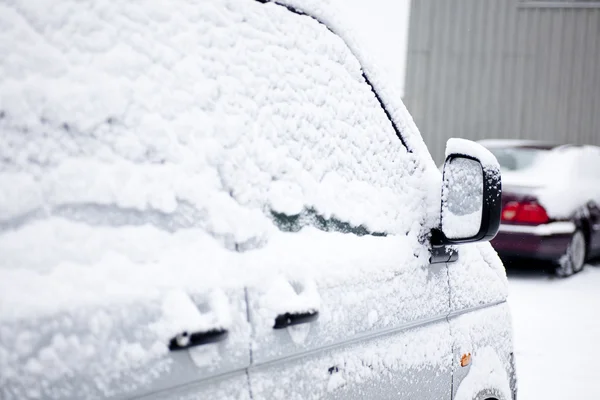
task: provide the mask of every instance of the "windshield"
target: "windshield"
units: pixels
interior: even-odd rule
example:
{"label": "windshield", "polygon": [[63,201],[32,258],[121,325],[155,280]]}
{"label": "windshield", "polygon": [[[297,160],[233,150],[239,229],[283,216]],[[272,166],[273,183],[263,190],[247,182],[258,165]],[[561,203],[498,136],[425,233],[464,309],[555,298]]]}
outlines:
{"label": "windshield", "polygon": [[517,171],[531,168],[538,165],[548,158],[549,151],[544,149],[530,148],[490,148],[489,150],[492,152],[499,162],[501,169],[508,171]]}

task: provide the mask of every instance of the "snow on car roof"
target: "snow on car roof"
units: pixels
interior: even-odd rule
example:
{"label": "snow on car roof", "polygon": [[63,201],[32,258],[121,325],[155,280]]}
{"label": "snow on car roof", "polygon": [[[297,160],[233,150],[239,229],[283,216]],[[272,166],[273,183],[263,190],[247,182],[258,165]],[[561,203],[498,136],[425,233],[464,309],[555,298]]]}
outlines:
{"label": "snow on car roof", "polygon": [[521,140],[483,140],[478,142],[491,150],[512,153],[515,149],[540,150],[536,155],[526,157],[527,161],[518,168],[515,159],[510,154],[506,156],[502,177],[502,181],[505,192],[513,192],[525,193],[536,198],[539,203],[544,207],[551,218],[559,220],[571,218],[574,212],[585,204],[591,199],[599,197],[600,189],[595,185],[591,185],[584,180],[594,175],[596,168],[594,164],[590,164],[594,158],[600,161],[600,148],[592,145],[556,144],[541,141]]}
{"label": "snow on car roof", "polygon": [[564,145],[559,144],[541,141],[532,140],[514,139],[484,139],[477,142],[485,147],[490,148],[518,147],[536,148],[549,150],[563,146]]}

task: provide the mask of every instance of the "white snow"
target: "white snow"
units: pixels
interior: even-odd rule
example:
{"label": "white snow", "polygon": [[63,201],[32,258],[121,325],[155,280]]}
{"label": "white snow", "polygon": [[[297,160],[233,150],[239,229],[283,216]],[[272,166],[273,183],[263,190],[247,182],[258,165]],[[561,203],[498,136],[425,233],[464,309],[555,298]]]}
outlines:
{"label": "white snow", "polygon": [[581,400],[595,400],[600,398],[600,382],[597,375],[600,370],[600,347],[597,342],[600,335],[600,321],[597,316],[600,308],[600,266],[587,265],[582,272],[568,279],[552,279],[542,272],[529,269],[522,271],[519,266],[509,269],[510,304],[514,323],[517,370],[520,400],[533,400],[537,399],[558,400],[570,398]]}
{"label": "white snow", "polygon": [[[431,367],[440,368],[440,372],[449,374],[452,358],[450,341],[442,339],[450,337],[448,323],[430,324],[426,329],[417,328],[404,331],[400,334],[374,338],[368,342],[359,342],[305,357],[301,362],[256,369],[251,374],[253,393],[257,398],[288,399],[320,399],[329,393],[338,398],[348,398],[362,392],[360,385],[379,393],[391,393],[395,395],[406,389],[415,387],[415,381],[422,371],[429,372]],[[327,374],[328,369],[334,365],[339,369]]]}
{"label": "white snow", "polygon": [[455,397],[456,400],[473,400],[477,394],[483,393],[490,388],[495,388],[496,392],[486,393],[490,395],[494,394],[501,395],[503,399],[511,399],[511,394],[508,377],[505,367],[495,350],[490,347],[481,347],[473,357],[473,361],[468,374],[466,378],[461,382]]}
{"label": "white snow", "polygon": [[[411,161],[381,113],[370,89],[362,82],[361,69],[342,42],[319,25],[310,33],[320,39],[297,42],[295,38],[305,33],[301,23],[296,32],[287,29],[286,35],[261,36],[261,42],[249,37],[243,25],[230,23],[225,33],[216,32],[211,44],[192,48],[188,41],[165,38],[164,32],[176,26],[181,35],[196,31],[198,26],[210,27],[213,6],[207,5],[191,11],[187,2],[167,20],[150,20],[148,28],[136,20],[113,19],[111,24],[99,23],[108,41],[113,28],[139,35],[139,43],[120,43],[130,51],[126,59],[110,50],[84,48],[56,61],[60,75],[39,69],[34,54],[64,51],[69,42],[81,39],[59,28],[62,16],[71,12],[66,2],[56,7],[45,35],[51,38],[47,44],[29,26],[45,19],[44,8],[9,7],[1,14],[11,18],[3,40],[9,43],[13,36],[26,35],[32,43],[8,47],[12,57],[3,57],[0,107],[7,116],[2,120],[5,172],[11,172],[7,185],[33,199],[3,218],[15,218],[43,207],[90,202],[172,213],[179,202],[189,202],[199,210],[207,210],[207,225],[226,226],[230,215],[246,220],[250,212],[271,203],[277,211],[298,212],[300,202],[328,216],[334,212],[337,217],[378,230],[405,231],[406,226],[400,226],[391,206],[425,195],[408,196],[407,187],[424,188],[426,184],[403,184],[404,191],[394,190],[394,180],[404,176],[415,162],[427,164],[428,153],[398,98],[389,105],[410,145],[421,154]],[[270,61],[279,54],[253,50],[265,40],[276,48],[295,48],[287,65],[280,67]],[[237,241],[263,235],[266,228],[259,218],[237,226],[255,226],[251,233],[231,232]],[[315,84],[310,99],[285,85],[300,76]],[[46,89],[49,84],[77,90],[76,94]],[[238,204],[228,204],[220,193],[230,190]],[[152,44],[167,41],[169,51],[164,54]],[[432,173],[422,173],[414,179],[436,180]],[[14,202],[7,198],[0,209],[11,210]],[[108,7],[107,15],[118,14],[119,7]],[[205,25],[198,25],[194,19],[201,13]],[[27,141],[21,133],[25,126],[30,133]],[[385,94],[394,86],[380,84]],[[125,9],[130,15],[139,10],[132,6]],[[235,65],[248,65],[248,71],[234,68]],[[275,87],[273,93],[266,91],[270,81]],[[385,181],[370,182],[376,175]],[[380,215],[366,216],[365,209]],[[228,46],[235,44],[237,51],[228,51]],[[364,190],[373,190],[366,200]],[[146,52],[158,52],[150,59]],[[267,10],[281,7],[268,4]],[[365,111],[356,116],[355,108]],[[321,42],[319,50],[311,48]]]}
{"label": "white snow", "polygon": [[463,215],[456,215],[449,212],[445,213],[443,218],[444,220],[444,233],[448,239],[463,239],[473,237],[478,233],[481,226],[482,216],[482,210],[480,209],[477,211]]}
{"label": "white snow", "polygon": [[[224,294],[255,288],[265,322],[283,311],[319,310],[325,301],[336,306],[323,320],[333,322],[323,336],[331,342],[348,335],[347,326],[384,328],[448,311],[446,288],[431,277],[422,236],[439,223],[440,175],[400,97],[399,85],[368,54],[329,6],[318,0],[286,1],[328,23],[348,44],[310,17],[295,15],[280,5],[238,0],[186,1],[166,5],[98,0],[93,7],[74,1],[35,3],[24,0],[0,5],[0,127],[0,386],[8,398],[64,396],[78,398],[117,394],[146,384],[169,371],[168,340],[180,331],[226,327],[233,331],[228,343],[247,355],[249,335],[245,311],[238,301],[224,301]],[[369,377],[375,374],[363,361],[377,361],[380,370],[448,361],[450,345],[446,342],[430,343],[432,337],[446,335],[447,324],[438,324],[425,336],[414,330],[389,345],[354,349],[345,377]],[[490,246],[466,245],[456,268],[471,272],[470,279],[450,272],[450,280],[469,293],[456,293],[452,309],[505,298],[504,280]],[[406,150],[362,74],[369,78],[406,141]],[[193,356],[198,367],[214,365],[217,355],[200,351]],[[342,232],[327,232],[308,225],[339,220]],[[193,310],[201,297],[211,311]],[[380,283],[395,280],[385,293]],[[296,343],[304,343],[305,335],[297,331]],[[384,237],[354,233],[387,232]],[[408,312],[394,313],[400,302]],[[321,299],[317,287],[330,297]]]}
{"label": "white snow", "polygon": [[[541,151],[533,163],[528,167],[517,170],[508,170],[502,169],[502,184],[505,191],[520,194],[525,194],[536,197],[541,205],[545,208],[549,216],[554,219],[569,219],[577,209],[583,206],[590,200],[600,198],[600,148],[593,146],[582,146],[580,147],[562,147],[551,150]],[[509,145],[503,145],[506,141],[479,142],[491,147],[502,148]],[[530,142],[534,144],[540,142]]]}
{"label": "white snow", "polygon": [[451,299],[451,310],[460,310],[503,301],[508,297],[508,284],[504,267],[496,252],[489,243],[478,243],[470,245],[461,245],[459,249],[460,255],[457,261],[451,264],[448,270],[451,286],[453,289]]}
{"label": "white snow", "polygon": [[302,282],[293,282],[293,284],[281,277],[273,278],[269,284],[267,284],[261,297],[261,305],[259,306],[261,310],[269,310],[272,314],[270,320],[274,320],[277,315],[288,313],[301,313],[318,311],[321,301],[316,284],[313,280]]}
{"label": "white snow", "polygon": [[[20,313],[48,313],[78,304],[60,295],[70,285],[72,299],[98,301],[97,294],[151,296],[155,283],[165,287],[199,285],[207,287],[223,262],[227,248],[247,245],[249,249],[267,245],[276,230],[268,210],[294,215],[303,209],[312,209],[325,218],[334,218],[378,232],[418,235],[423,218],[433,222],[437,216],[426,211],[437,198],[429,190],[440,181],[400,100],[392,102],[392,113],[416,152],[407,153],[363,78],[361,68],[342,41],[312,19],[296,16],[278,5],[234,1],[221,16],[214,3],[184,2],[164,15],[162,8],[99,2],[99,10],[88,10],[67,1],[52,6],[52,12],[22,3],[2,7],[0,14],[5,27],[0,38],[10,56],[0,59],[0,88],[2,177],[10,192],[0,198],[4,230],[0,239],[2,273],[32,290],[39,284],[40,298],[27,300],[15,290],[2,291],[4,318]],[[149,283],[149,269],[154,267],[156,276],[168,265],[170,278]],[[203,281],[190,281],[186,273],[172,274],[174,267],[186,271],[203,271]],[[244,16],[257,21],[252,25],[235,23]],[[112,284],[111,277],[123,274],[131,278]],[[38,55],[49,56],[41,70]],[[310,96],[290,85],[311,89]],[[84,18],[65,21],[79,11]],[[289,24],[287,18],[299,18],[303,23]],[[115,31],[120,31],[126,40],[116,41]],[[94,272],[82,277],[83,267]],[[28,246],[35,246],[36,252],[23,251]],[[207,249],[200,258],[198,248]],[[14,37],[23,38],[17,47]]]}
{"label": "white snow", "polygon": [[483,169],[499,170],[500,168],[496,157],[487,149],[478,143],[466,139],[458,138],[449,138],[446,145],[445,156],[446,158],[452,154],[464,155],[472,157],[481,162]]}
{"label": "white snow", "polygon": [[511,147],[516,146],[539,145],[541,142],[533,140],[515,139],[483,139],[476,142],[487,148],[498,147]]}
{"label": "white snow", "polygon": [[[552,156],[536,171],[529,172],[530,178],[539,181],[545,186],[534,191],[538,197],[540,204],[544,206],[551,217],[558,218],[569,218],[575,210],[585,205],[591,200],[598,201],[600,197],[600,147],[586,146],[582,148],[567,148],[559,150],[554,150]],[[509,176],[507,181],[510,185],[516,177]],[[522,171],[524,176],[528,171]]]}
{"label": "white snow", "polygon": [[557,234],[567,234],[575,232],[576,227],[574,223],[569,221],[562,221],[560,222],[553,222],[551,223],[533,226],[517,225],[512,225],[502,224],[499,230],[503,232],[521,232],[528,233],[539,236],[549,236]]}
{"label": "white snow", "polygon": [[447,238],[454,239],[469,238],[475,236],[479,231],[482,223],[484,178],[481,164],[473,160],[462,158],[454,158],[447,163],[444,168],[442,200],[442,229]]}
{"label": "white snow", "polygon": [[[368,35],[360,35],[357,27],[353,25],[353,19],[343,12],[339,12],[335,2],[324,0],[279,0],[278,3],[285,4],[305,11],[327,25],[334,32],[340,36],[361,62],[362,69],[386,106],[386,109],[400,131],[409,148],[420,155],[422,163],[427,164],[428,173],[435,165],[414,121],[401,99],[403,91],[403,79],[394,78],[394,73],[381,62],[370,49],[373,39],[368,39]],[[433,201],[428,206],[440,206]],[[428,180],[435,180],[434,176],[428,176]]]}
{"label": "white snow", "polygon": [[[168,370],[167,343],[179,331],[228,326],[243,331],[244,327],[225,305],[205,314],[194,312],[189,296],[206,294],[210,289],[239,290],[244,286],[265,288],[264,307],[269,318],[283,309],[317,309],[320,303],[312,284],[300,295],[283,284],[283,298],[269,301],[269,278],[284,275],[289,280],[343,288],[368,276],[376,282],[395,277],[397,265],[418,272],[429,257],[415,247],[422,232],[434,225],[439,217],[439,177],[417,131],[395,91],[370,67],[369,76],[389,101],[391,114],[407,139],[411,153],[402,145],[348,47],[322,24],[274,4],[223,0],[199,3],[182,1],[165,9],[158,5],[98,1],[92,9],[78,2],[42,3],[33,7],[26,1],[0,5],[0,43],[5,55],[0,60],[0,184],[0,317],[3,328],[0,339],[0,386],[12,389],[6,396],[21,398],[24,390],[36,390],[45,397],[52,389],[75,397],[129,388],[114,384],[116,377],[137,379],[140,385]],[[304,212],[344,222],[352,229],[389,233],[388,237],[366,237],[307,228],[297,233],[282,233],[276,228],[271,211],[294,217]],[[57,359],[64,341],[58,340],[41,347],[11,344],[32,323],[53,319],[62,314],[61,325],[44,325],[32,334],[35,344],[55,330],[69,332],[69,325],[79,326],[83,351],[76,357]],[[419,290],[426,273],[405,280],[406,297]],[[198,365],[213,364],[213,355],[195,354]],[[229,338],[232,344],[245,342],[248,338],[242,334]],[[73,375],[83,391],[64,382]],[[311,220],[300,215],[296,230]],[[103,371],[113,371],[110,376],[94,379]],[[134,370],[145,363],[145,374]],[[93,329],[105,334],[86,334]]]}
{"label": "white snow", "polygon": [[165,294],[161,306],[164,319],[159,322],[151,325],[150,329],[155,330],[160,337],[171,338],[184,333],[202,332],[217,329],[225,329],[230,328],[232,318],[230,314],[230,308],[227,297],[222,290],[217,289],[210,292],[205,301],[209,312],[201,313],[196,302],[184,291],[180,290],[173,290]]}

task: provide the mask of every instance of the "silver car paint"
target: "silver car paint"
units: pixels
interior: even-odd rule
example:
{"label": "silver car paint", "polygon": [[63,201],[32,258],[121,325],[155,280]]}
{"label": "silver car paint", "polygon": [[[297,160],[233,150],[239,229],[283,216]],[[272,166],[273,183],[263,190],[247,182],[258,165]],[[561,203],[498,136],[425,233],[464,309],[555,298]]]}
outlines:
{"label": "silver car paint", "polygon": [[[467,312],[474,313],[484,312],[483,308],[499,304],[485,297],[472,299],[476,307],[452,307],[452,297],[458,288],[452,288],[449,269],[458,265],[442,263],[422,266],[429,271],[419,296],[409,299],[409,307],[397,300],[402,298],[402,281],[368,281],[356,282],[353,291],[366,296],[368,301],[377,305],[395,318],[397,322],[393,327],[363,317],[368,314],[368,303],[363,303],[364,309],[348,310],[341,299],[346,288],[316,284],[321,298],[320,318],[304,328],[302,340],[295,340],[290,332],[297,328],[274,330],[269,326],[273,321],[261,319],[257,307],[261,293],[253,287],[227,294],[235,319],[228,341],[190,350],[175,352],[159,362],[169,366],[169,373],[147,383],[145,378],[135,382],[123,382],[124,386],[133,385],[125,390],[115,387],[104,393],[79,392],[81,398],[107,395],[112,398],[177,399],[209,399],[232,398],[240,399],[283,398],[289,399],[328,398],[337,399],[391,398],[449,399],[460,382],[460,373],[455,371],[457,354],[453,347],[452,320]],[[415,351],[410,342],[405,342],[409,335],[429,337],[433,331],[437,336],[443,363],[435,365],[408,360],[405,364],[401,353],[386,375],[368,376],[369,364],[363,364],[364,371],[352,371],[341,362],[365,346],[381,349],[394,344],[407,345],[407,353]],[[118,332],[109,330],[103,333],[125,340],[135,337],[135,325],[152,323],[151,315],[147,320],[130,320],[126,313]],[[85,335],[90,328],[86,326],[78,327],[56,326],[56,321],[48,321],[48,328],[40,327],[40,334],[58,331]],[[502,333],[502,341],[495,337],[481,337],[475,345],[497,345],[498,351],[503,349],[507,331]],[[81,384],[81,380],[90,379],[89,371],[82,371],[67,386]],[[218,363],[210,362],[211,353],[218,354]],[[333,327],[328,317],[334,314],[338,316]],[[297,18],[302,18],[290,11],[290,24]],[[482,258],[479,268],[490,268]],[[65,398],[57,389],[56,398]],[[398,266],[399,275],[402,280],[402,266]],[[140,370],[140,377],[149,372]],[[456,378],[453,386],[453,372]]]}
{"label": "silver car paint", "polygon": [[[259,329],[261,335],[254,337],[253,365],[249,371],[251,387],[255,399],[270,398],[275,392],[287,399],[338,398],[412,398],[418,392],[423,399],[439,399],[449,395],[451,384],[451,359],[450,334],[446,319],[449,301],[446,264],[429,265],[430,274],[427,282],[441,290],[433,291],[427,287],[422,290],[423,296],[410,303],[431,311],[417,319],[413,318],[415,307],[402,307],[402,285],[396,281],[356,283],[352,289],[358,296],[379,293],[360,305],[355,304],[351,311],[343,305],[344,288],[321,289],[322,304],[320,311],[323,316],[311,324],[302,343],[293,340],[292,333],[285,330]],[[406,340],[407,331],[429,338],[433,325],[438,333],[435,337],[445,346],[445,365],[430,366],[424,360],[415,364],[406,359],[406,368],[390,366],[387,378],[381,375],[360,379],[364,372],[352,370],[355,366],[344,367],[344,359],[357,359],[360,364],[366,364],[362,354],[353,355],[354,348],[368,346],[391,346]],[[390,328],[378,327],[376,322],[368,322],[369,303],[383,306],[403,322]],[[344,376],[345,384],[338,388],[329,387],[329,382],[335,374]],[[405,353],[419,351],[426,352],[427,343],[418,351],[419,343],[404,343],[409,347]],[[405,356],[397,354],[395,362],[402,366]],[[253,316],[253,295],[251,291],[250,298],[251,321]],[[328,317],[333,314],[344,316],[334,322]],[[252,321],[255,327],[262,322]],[[375,285],[379,290],[373,291]]]}

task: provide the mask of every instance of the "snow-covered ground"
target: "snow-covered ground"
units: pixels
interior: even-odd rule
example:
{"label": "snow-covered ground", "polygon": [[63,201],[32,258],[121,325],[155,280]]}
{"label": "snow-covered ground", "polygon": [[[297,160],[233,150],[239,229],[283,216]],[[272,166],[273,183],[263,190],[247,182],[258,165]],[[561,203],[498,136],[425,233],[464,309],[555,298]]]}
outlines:
{"label": "snow-covered ground", "polygon": [[594,266],[588,265],[581,273],[568,279],[551,279],[541,271],[523,270],[514,267],[508,268],[510,294],[509,298],[514,320],[515,340],[519,386],[519,400],[550,400],[559,399],[596,400],[600,398],[600,263]]}

